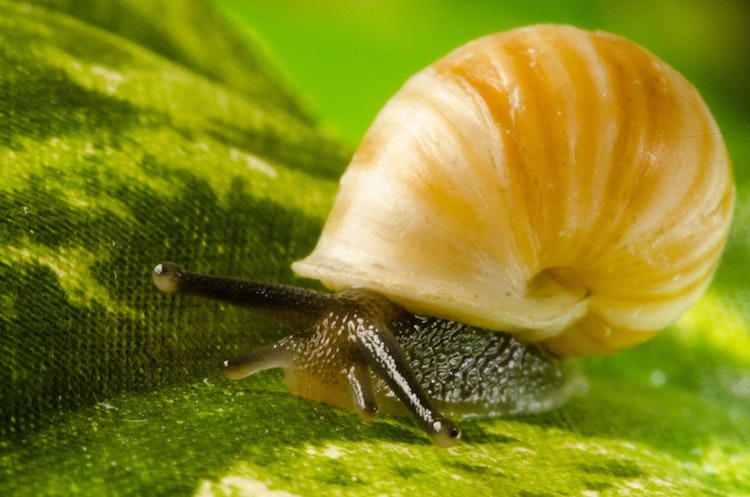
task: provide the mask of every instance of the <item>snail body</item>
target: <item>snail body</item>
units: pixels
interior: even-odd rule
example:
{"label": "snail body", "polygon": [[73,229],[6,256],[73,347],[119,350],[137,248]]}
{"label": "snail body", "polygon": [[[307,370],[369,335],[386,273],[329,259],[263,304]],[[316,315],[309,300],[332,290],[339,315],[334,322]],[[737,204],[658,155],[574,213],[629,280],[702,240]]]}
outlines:
{"label": "snail body", "polygon": [[[514,407],[492,408],[509,392],[520,392],[510,404],[525,412],[550,408],[564,401],[581,381],[554,357],[610,353],[642,342],[676,320],[705,291],[718,264],[729,229],[734,193],[728,155],[719,129],[697,91],[682,76],[640,46],[615,35],[556,25],[539,25],[496,34],[468,43],[412,77],[381,111],[349,164],[319,242],[311,255],[292,266],[300,275],[318,279],[338,294],[328,295],[285,287],[270,293],[264,283],[212,280],[162,263],[153,276],[162,290],[203,295],[247,305],[279,319],[298,331],[282,341],[224,363],[227,376],[240,377],[271,367],[285,367],[291,390],[305,397],[352,409],[370,418],[390,392],[412,411],[436,444],[450,446],[459,438],[458,426],[440,413],[470,397],[468,410],[516,412]],[[443,357],[476,356],[481,364],[495,364],[477,381],[462,373],[439,411],[430,398],[443,395],[420,381],[442,365],[433,361],[436,345],[417,346],[408,358],[403,349],[415,335],[420,344],[438,335],[437,344],[456,342],[465,335],[478,337],[470,346],[451,349]],[[511,375],[493,345],[502,336],[501,350],[517,350],[538,365]],[[525,405],[520,393],[535,389],[545,394]],[[377,393],[371,372],[388,386]]]}

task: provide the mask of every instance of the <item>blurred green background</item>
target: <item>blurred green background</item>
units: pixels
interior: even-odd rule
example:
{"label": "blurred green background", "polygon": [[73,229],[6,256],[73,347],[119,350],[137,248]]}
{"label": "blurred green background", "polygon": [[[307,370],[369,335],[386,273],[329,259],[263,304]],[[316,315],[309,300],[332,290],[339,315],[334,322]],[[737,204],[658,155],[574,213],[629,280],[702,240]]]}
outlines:
{"label": "blurred green background", "polygon": [[[446,493],[457,487],[471,495],[503,484],[526,496],[559,495],[569,488],[588,495],[621,495],[642,485],[714,495],[747,495],[750,487],[750,200],[748,164],[750,157],[750,4],[747,0],[631,2],[512,2],[426,0],[278,1],[211,0],[248,38],[263,45],[266,59],[292,88],[291,92],[253,65],[254,46],[239,44],[202,2],[35,0],[66,16],[0,0],[7,41],[0,79],[15,105],[6,134],[26,145],[25,153],[4,150],[3,178],[14,207],[45,197],[37,212],[15,208],[11,233],[61,234],[46,245],[33,237],[0,246],[10,277],[40,291],[35,301],[13,291],[2,303],[19,302],[17,336],[5,377],[22,377],[14,411],[26,413],[16,440],[0,442],[0,494],[96,494],[173,494],[177,491],[224,495],[227,482],[245,481],[315,496],[322,487],[341,494]],[[410,421],[385,417],[374,422],[290,396],[277,373],[229,383],[218,378],[216,367],[229,351],[279,332],[239,311],[158,295],[148,276],[151,265],[166,254],[197,269],[290,282],[289,260],[303,255],[315,241],[347,153],[298,118],[294,98],[301,94],[309,113],[353,149],[377,112],[408,76],[466,41],[493,32],[540,22],[567,23],[615,32],[639,42],[693,80],[714,111],[732,154],[738,187],[736,216],[724,260],[711,290],[681,322],[640,347],[583,363],[593,386],[588,395],[553,413],[510,419],[473,419],[463,423],[467,442],[451,452],[434,450]],[[109,95],[102,67],[128,76],[116,99]],[[276,167],[280,179],[253,169],[255,155]],[[73,268],[72,276],[58,285],[59,268]],[[78,198],[92,199],[85,209]]]}
{"label": "blurred green background", "polygon": [[303,97],[310,109],[332,133],[354,146],[384,103],[410,75],[467,41],[490,33],[530,24],[549,22],[573,24],[583,28],[611,31],[640,43],[681,72],[697,86],[714,112],[733,152],[748,156],[747,133],[750,117],[750,3],[746,0],[574,1],[545,0],[532,2],[477,0],[335,0],[324,2],[308,0],[269,1],[215,0],[222,10],[239,25],[245,34],[260,42],[279,71]]}

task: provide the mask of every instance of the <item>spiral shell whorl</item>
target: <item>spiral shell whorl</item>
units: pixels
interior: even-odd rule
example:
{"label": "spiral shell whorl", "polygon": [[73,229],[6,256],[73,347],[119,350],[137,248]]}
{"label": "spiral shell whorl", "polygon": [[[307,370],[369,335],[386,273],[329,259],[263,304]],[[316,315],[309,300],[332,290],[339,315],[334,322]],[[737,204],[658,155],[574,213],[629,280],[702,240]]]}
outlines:
{"label": "spiral shell whorl", "polygon": [[696,90],[679,74],[638,45],[617,36],[565,26],[541,25],[492,35],[467,44],[411,78],[381,111],[341,180],[341,188],[315,252],[293,266],[301,275],[318,278],[331,288],[364,287],[383,294],[415,313],[457,320],[470,325],[517,332],[529,341],[542,341],[558,355],[603,354],[638,343],[671,323],[705,291],[718,262],[728,232],[734,193],[727,153],[718,127]]}

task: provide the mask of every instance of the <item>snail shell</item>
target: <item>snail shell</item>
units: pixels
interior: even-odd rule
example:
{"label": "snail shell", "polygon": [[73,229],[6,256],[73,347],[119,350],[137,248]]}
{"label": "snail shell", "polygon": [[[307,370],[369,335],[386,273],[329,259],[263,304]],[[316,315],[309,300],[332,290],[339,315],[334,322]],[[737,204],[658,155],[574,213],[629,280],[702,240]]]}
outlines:
{"label": "snail shell", "polygon": [[706,289],[716,268],[729,230],[734,194],[728,155],[719,129],[698,92],[680,74],[640,46],[619,36],[558,25],[538,25],[484,37],[461,47],[412,77],[380,112],[342,178],[340,190],[317,247],[309,257],[292,265],[297,274],[321,280],[334,291],[359,286],[385,296],[413,313],[444,318],[479,327],[516,333],[522,340],[538,342],[559,356],[607,353],[639,343],[676,320]]}

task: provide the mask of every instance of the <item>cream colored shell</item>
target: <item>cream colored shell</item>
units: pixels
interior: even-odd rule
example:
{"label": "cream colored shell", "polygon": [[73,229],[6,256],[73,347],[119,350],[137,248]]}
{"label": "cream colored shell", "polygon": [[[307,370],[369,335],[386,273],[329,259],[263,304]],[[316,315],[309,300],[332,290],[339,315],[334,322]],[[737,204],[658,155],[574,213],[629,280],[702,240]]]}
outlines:
{"label": "cream colored shell", "polygon": [[365,287],[385,295],[412,311],[498,330],[510,330],[531,341],[544,341],[547,348],[560,355],[607,353],[640,342],[671,323],[704,292],[717,265],[728,232],[734,193],[729,161],[720,131],[697,91],[681,75],[641,47],[618,36],[566,26],[539,25],[489,36],[465,45],[412,77],[380,112],[342,178],[340,190],[317,247],[310,256],[292,266],[299,274],[321,280],[331,288]]}

